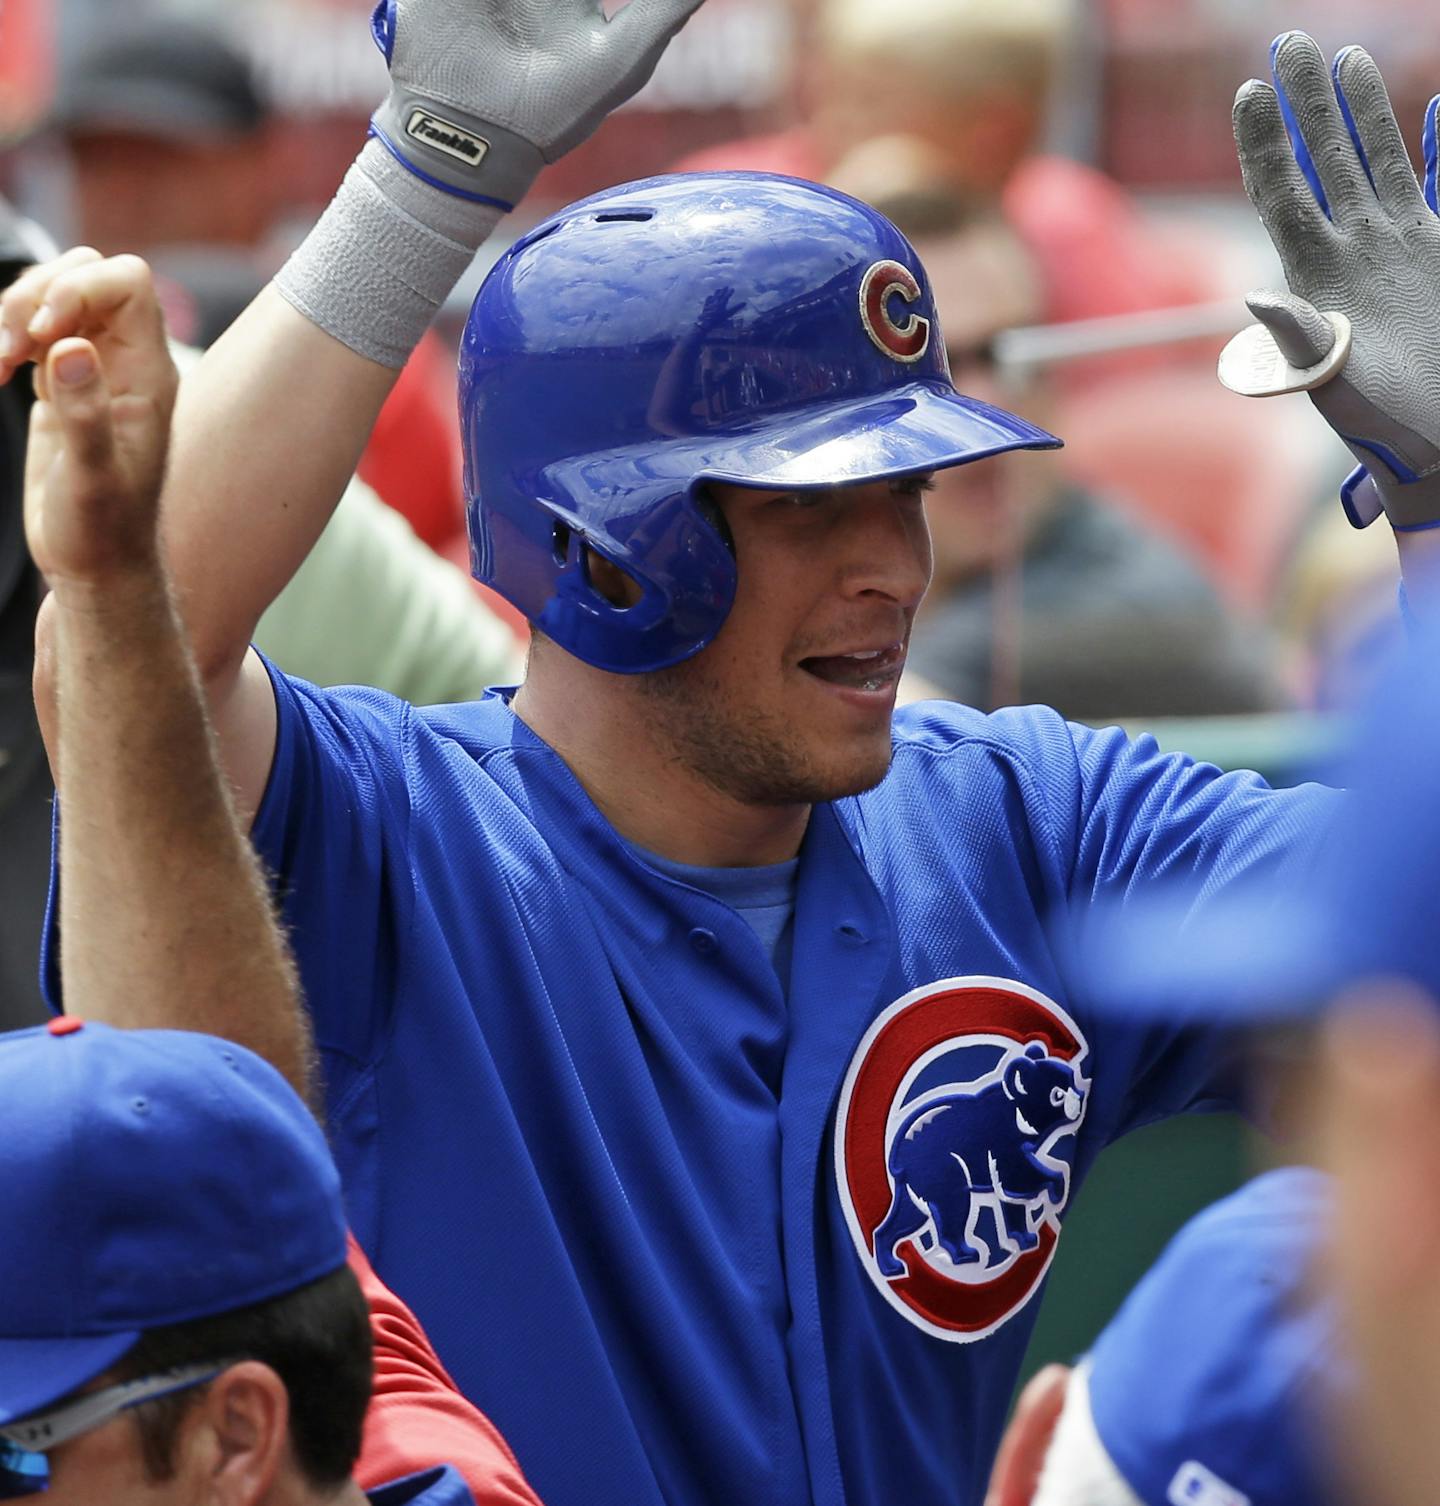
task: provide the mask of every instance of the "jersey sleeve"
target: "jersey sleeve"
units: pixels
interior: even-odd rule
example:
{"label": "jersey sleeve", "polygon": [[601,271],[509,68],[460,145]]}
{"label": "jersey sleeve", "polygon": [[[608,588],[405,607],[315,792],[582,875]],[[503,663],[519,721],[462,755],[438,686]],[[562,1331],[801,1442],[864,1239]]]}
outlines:
{"label": "jersey sleeve", "polygon": [[346,1075],[374,1061],[388,1028],[400,944],[408,931],[414,906],[414,879],[408,853],[411,810],[405,748],[413,733],[411,707],[381,692],[351,688],[324,691],[281,672],[267,661],[276,699],[277,733],[271,774],[252,828],[252,842],[270,873],[299,968],[318,1048],[323,1056],[332,1104],[344,1093]]}
{"label": "jersey sleeve", "polygon": [[[1130,1017],[1122,1001],[1104,995],[1109,976],[1095,937],[1123,938],[1140,925],[1189,922],[1212,907],[1234,906],[1236,893],[1274,894],[1304,881],[1340,794],[1312,783],[1278,790],[1252,772],[1227,772],[1178,754],[1163,753],[1150,735],[1131,738],[1118,728],[1098,729],[1060,723],[1040,734],[1054,738],[1062,725],[1071,747],[1070,778],[1045,781],[1041,798],[1051,821],[1064,914],[1057,918],[1077,992],[1105,1029],[1107,1068],[1130,1085],[1117,1100],[1111,1136],[1185,1110],[1237,1106],[1243,1079],[1237,1035],[1197,1015],[1192,998]],[[1052,747],[1043,767],[1056,771],[1067,766]]]}
{"label": "jersey sleeve", "polygon": [[1225,772],[1182,755],[1163,753],[1149,734],[1131,739],[1119,729],[1071,726],[1078,774],[1074,808],[1066,814],[1073,860],[1067,882],[1072,898],[1115,901],[1157,881],[1186,890],[1199,905],[1240,880],[1272,879],[1279,882],[1302,871],[1313,855],[1337,795],[1313,783],[1279,791],[1254,772]]}
{"label": "jersey sleeve", "polygon": [[477,699],[489,685],[518,678],[524,659],[512,630],[479,598],[467,574],[420,542],[405,519],[358,482],[352,481],[335,513],[299,570],[261,619],[255,633],[257,646],[290,673],[323,686],[356,683],[376,686],[416,705]]}
{"label": "jersey sleeve", "polygon": [[444,1463],[453,1466],[466,1482],[478,1506],[540,1506],[506,1442],[488,1418],[463,1397],[438,1358],[415,1315],[377,1276],[354,1236],[349,1240],[349,1265],[359,1281],[369,1309],[374,1349],[374,1385],[355,1477],[364,1489]]}

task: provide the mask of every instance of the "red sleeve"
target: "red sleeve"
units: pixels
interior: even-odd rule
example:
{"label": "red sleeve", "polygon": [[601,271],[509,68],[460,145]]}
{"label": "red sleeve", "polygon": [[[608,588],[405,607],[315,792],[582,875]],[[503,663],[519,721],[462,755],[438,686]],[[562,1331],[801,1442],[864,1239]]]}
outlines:
{"label": "red sleeve", "polygon": [[464,1477],[478,1506],[541,1506],[507,1444],[491,1422],[461,1395],[430,1344],[416,1316],[380,1280],[352,1235],[349,1242],[349,1265],[359,1281],[368,1304],[375,1347],[375,1382],[355,1478],[365,1490],[442,1463],[449,1463]]}

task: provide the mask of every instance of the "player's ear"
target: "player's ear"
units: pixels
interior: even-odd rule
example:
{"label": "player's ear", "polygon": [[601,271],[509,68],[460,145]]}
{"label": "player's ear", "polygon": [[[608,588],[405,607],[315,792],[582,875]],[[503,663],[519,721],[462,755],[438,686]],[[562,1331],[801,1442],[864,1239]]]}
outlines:
{"label": "player's ear", "polygon": [[1063,1408],[1070,1369],[1062,1364],[1052,1364],[1039,1371],[1022,1390],[997,1454],[984,1506],[1028,1506],[1034,1495],[1058,1420]]}
{"label": "player's ear", "polygon": [[270,1498],[289,1449],[289,1409],[287,1387],[275,1371],[259,1361],[243,1361],[226,1369],[209,1386],[203,1402],[204,1426],[209,1442],[205,1501],[208,1506],[253,1506]]}
{"label": "player's ear", "polygon": [[635,606],[643,597],[643,586],[625,570],[586,545],[584,556],[587,579],[597,592],[612,605],[623,609]]}

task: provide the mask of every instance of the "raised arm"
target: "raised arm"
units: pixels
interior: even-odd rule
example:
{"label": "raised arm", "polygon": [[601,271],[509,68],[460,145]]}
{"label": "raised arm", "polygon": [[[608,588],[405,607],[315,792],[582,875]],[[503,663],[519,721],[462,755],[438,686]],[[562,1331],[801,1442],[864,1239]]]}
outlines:
{"label": "raised arm", "polygon": [[96,263],[91,299],[109,310],[104,340],[67,338],[55,343],[39,366],[26,467],[25,524],[30,549],[52,588],[43,610],[42,710],[65,803],[62,826],[61,959],[67,1006],[77,1014],[118,1025],[195,1028],[237,1039],[271,1060],[304,1096],[311,1088],[311,1045],[296,975],[254,853],[238,821],[206,718],[203,695],[171,594],[158,534],[159,497],[176,382],[157,304],[137,263]]}
{"label": "raised arm", "polygon": [[1345,47],[1329,66],[1311,37],[1292,31],[1273,43],[1271,84],[1252,80],[1242,87],[1235,101],[1234,126],[1244,183],[1281,260],[1289,290],[1255,292],[1247,302],[1260,323],[1233,342],[1221,362],[1222,381],[1251,396],[1308,391],[1316,407],[1360,462],[1341,491],[1348,518],[1358,528],[1385,513],[1395,531],[1411,603],[1433,616],[1440,554],[1440,351],[1431,335],[1440,306],[1440,220],[1437,216],[1436,98],[1426,111],[1424,187],[1418,182],[1378,69],[1363,48]]}
{"label": "raised arm", "polygon": [[[273,741],[273,711],[257,664],[242,672],[255,623],[313,545],[344,487],[397,373],[478,246],[544,167],[590,134],[607,113],[645,83],[665,45],[700,0],[634,0],[607,21],[598,0],[384,0],[371,23],[391,73],[392,91],[373,119],[371,135],[325,215],[276,279],[216,345],[183,387],[165,496],[164,534],[175,586],[242,804],[252,807],[263,787]],[[85,252],[58,275],[26,279],[0,310],[0,377],[62,336],[84,332],[75,283],[86,276]]]}
{"label": "raised arm", "polygon": [[[45,607],[51,683],[46,718],[65,797],[62,827],[61,955],[67,1006],[78,1015],[124,1027],[190,1028],[230,1038],[266,1056],[303,1096],[314,1101],[312,1046],[297,975],[258,864],[222,773],[201,687],[162,561],[157,514],[176,379],[154,299],[135,295],[122,305],[124,341],[69,338],[55,344],[39,369],[27,464],[25,511],[28,542],[53,588]],[[365,1293],[375,1341],[377,1386],[367,1418],[363,1467],[371,1484],[449,1461],[459,1469],[479,1506],[538,1506],[519,1466],[495,1427],[457,1391],[412,1312],[379,1281],[353,1238],[349,1259]]]}

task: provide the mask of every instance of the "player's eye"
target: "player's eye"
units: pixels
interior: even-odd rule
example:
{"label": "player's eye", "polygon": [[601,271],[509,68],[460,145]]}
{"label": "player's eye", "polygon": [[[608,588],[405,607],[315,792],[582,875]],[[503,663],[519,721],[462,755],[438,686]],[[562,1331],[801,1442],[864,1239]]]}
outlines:
{"label": "player's eye", "polygon": [[892,483],[892,492],[897,495],[918,498],[935,490],[935,482],[933,473],[924,473],[898,478]]}

